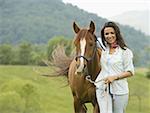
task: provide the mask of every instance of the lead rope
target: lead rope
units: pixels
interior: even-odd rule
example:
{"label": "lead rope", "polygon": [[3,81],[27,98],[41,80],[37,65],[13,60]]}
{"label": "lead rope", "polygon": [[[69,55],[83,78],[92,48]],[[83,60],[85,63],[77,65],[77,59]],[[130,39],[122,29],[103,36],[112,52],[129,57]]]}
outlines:
{"label": "lead rope", "polygon": [[[104,91],[104,95],[106,98],[106,102],[107,112],[105,113],[108,113],[108,105],[109,91],[109,84],[107,82],[106,87]],[[105,80],[103,79],[99,80],[95,82],[96,81],[91,80],[91,77],[92,76],[88,75],[86,76],[86,80],[90,81],[89,82],[94,84],[100,82]]]}
{"label": "lead rope", "polygon": [[106,92],[105,98],[106,96],[106,101],[107,111],[106,112],[108,113],[108,104],[109,92],[109,86],[107,82],[106,87],[106,89],[105,94]]}
{"label": "lead rope", "polygon": [[91,77],[92,76],[88,75],[86,76],[86,80],[90,81],[89,82],[94,84],[100,82],[104,80],[105,79],[101,79],[95,82],[96,81],[91,80]]}

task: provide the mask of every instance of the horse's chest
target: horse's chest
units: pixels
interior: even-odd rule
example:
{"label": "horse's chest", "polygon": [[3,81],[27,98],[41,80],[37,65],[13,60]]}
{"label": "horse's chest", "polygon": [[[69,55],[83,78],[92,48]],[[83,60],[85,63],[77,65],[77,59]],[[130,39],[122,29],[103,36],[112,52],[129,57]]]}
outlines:
{"label": "horse's chest", "polygon": [[76,67],[75,67],[76,65],[75,64],[77,63],[73,62],[72,63],[69,70],[69,76],[68,74],[69,80],[69,84],[71,88],[73,95],[74,96],[81,100],[86,102],[92,100],[93,96],[94,98],[95,90],[94,92],[95,88],[94,85],[90,83],[86,80],[85,79],[85,75],[76,75],[75,73]]}
{"label": "horse's chest", "polygon": [[84,76],[82,75],[76,75],[78,76],[74,77],[74,81],[73,82],[72,87],[76,94],[77,95],[81,98],[82,96],[82,98],[87,97],[87,96],[89,93],[89,89],[92,88],[92,85],[90,84],[86,81]]}

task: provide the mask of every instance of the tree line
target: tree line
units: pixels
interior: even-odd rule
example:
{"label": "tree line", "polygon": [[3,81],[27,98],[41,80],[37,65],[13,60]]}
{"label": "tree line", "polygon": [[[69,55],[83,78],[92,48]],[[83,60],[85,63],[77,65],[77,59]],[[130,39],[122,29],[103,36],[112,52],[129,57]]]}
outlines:
{"label": "tree line", "polygon": [[[43,61],[44,60],[51,60],[51,56],[53,51],[57,46],[58,45],[63,45],[66,51],[66,54],[69,55],[71,54],[74,49],[73,50],[74,46],[72,39],[64,37],[65,36],[56,36],[49,39],[49,40],[47,44],[34,44],[30,42],[21,42],[20,44],[14,45],[6,43],[0,45],[0,64],[7,65],[45,65]],[[140,54],[135,51],[134,52],[134,65],[137,66],[143,66],[143,64],[145,64],[145,68],[146,67],[150,65],[150,62],[145,59],[149,59],[147,58],[143,59],[139,56]],[[150,50],[148,47],[147,49],[142,51],[144,54],[144,51],[148,53],[150,52]],[[148,57],[149,57],[149,54],[145,55]],[[143,63],[146,61],[147,63]]]}
{"label": "tree line", "polygon": [[17,45],[7,44],[1,44],[0,47],[0,64],[7,65],[44,65],[43,59],[44,60],[50,60],[51,58],[52,51],[56,48],[56,46],[60,44],[63,45],[66,49],[66,54],[69,54],[72,50],[72,45],[71,40],[61,36],[57,36],[59,37],[54,37],[49,40],[48,43],[49,44],[40,44],[40,45],[29,43],[31,42],[23,42]]}

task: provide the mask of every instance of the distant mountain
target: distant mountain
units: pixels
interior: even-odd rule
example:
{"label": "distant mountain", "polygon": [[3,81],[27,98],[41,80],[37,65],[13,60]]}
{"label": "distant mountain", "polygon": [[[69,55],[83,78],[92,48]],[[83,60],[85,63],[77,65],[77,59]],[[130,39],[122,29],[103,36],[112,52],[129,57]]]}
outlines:
{"label": "distant mountain", "polygon": [[91,14],[70,4],[66,4],[64,3],[60,0],[0,0],[0,43],[10,43],[15,44],[19,43],[23,41],[28,41],[34,43],[45,43],[51,38],[58,35],[63,35],[63,36],[72,38],[73,36],[72,25],[73,21],[75,21],[81,25],[88,25],[92,19],[96,23],[97,27],[97,31],[101,28],[99,28],[105,21],[106,23],[106,19],[103,19],[99,17],[95,14]]}
{"label": "distant mountain", "polygon": [[117,15],[113,17],[111,17],[111,19],[120,23],[121,24],[125,25],[129,25],[133,27],[137,30],[141,30],[143,32],[148,35],[150,35],[150,10],[144,10],[142,11],[131,11],[125,12],[119,15]]}
{"label": "distant mountain", "polygon": [[[74,34],[74,33],[72,29],[72,25],[73,21],[76,21],[81,27],[84,26],[89,26],[90,21],[92,20],[95,22],[96,26],[96,35],[99,36],[100,34],[100,30],[104,24],[108,20],[100,17],[95,14],[91,13],[90,13],[70,4],[66,4],[61,1],[63,0],[0,0],[0,44],[6,43],[15,44],[19,44],[20,42],[27,41],[34,44],[37,43],[39,44],[44,43],[46,44],[49,40],[51,38],[59,35],[63,36],[67,38],[72,38],[73,40]],[[140,61],[144,64],[147,63],[147,59],[150,58],[147,54],[147,51],[145,51],[145,48],[148,48],[150,44],[150,37],[141,32],[142,31],[136,30],[130,26],[118,24],[125,39],[130,48],[134,51],[134,54],[139,57],[137,58],[144,59],[144,61]],[[145,17],[142,19],[144,23],[145,21]],[[133,22],[138,19],[135,19]],[[140,55],[139,53],[140,50]]]}

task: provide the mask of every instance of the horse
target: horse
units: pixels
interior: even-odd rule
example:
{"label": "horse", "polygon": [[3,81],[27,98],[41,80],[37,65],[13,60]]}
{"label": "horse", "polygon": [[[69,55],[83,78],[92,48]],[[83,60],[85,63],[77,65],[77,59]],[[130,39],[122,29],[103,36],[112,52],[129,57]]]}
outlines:
{"label": "horse", "polygon": [[93,21],[91,21],[89,27],[90,28],[81,28],[75,23],[77,22],[73,22],[73,28],[75,35],[74,41],[75,49],[75,55],[73,59],[71,60],[69,59],[67,63],[67,57],[63,51],[61,49],[60,51],[56,50],[57,54],[55,53],[56,54],[52,57],[55,59],[53,63],[58,67],[61,69],[59,74],[67,76],[69,85],[70,86],[74,101],[74,112],[77,113],[87,113],[87,108],[85,104],[86,103],[92,103],[93,109],[93,113],[100,113],[100,111],[96,97],[96,88],[94,84],[92,83],[87,79],[86,78],[90,76],[90,78],[93,82],[95,80],[101,69],[100,64],[101,49],[97,47],[97,38],[95,34],[94,35],[95,29],[95,25]]}

